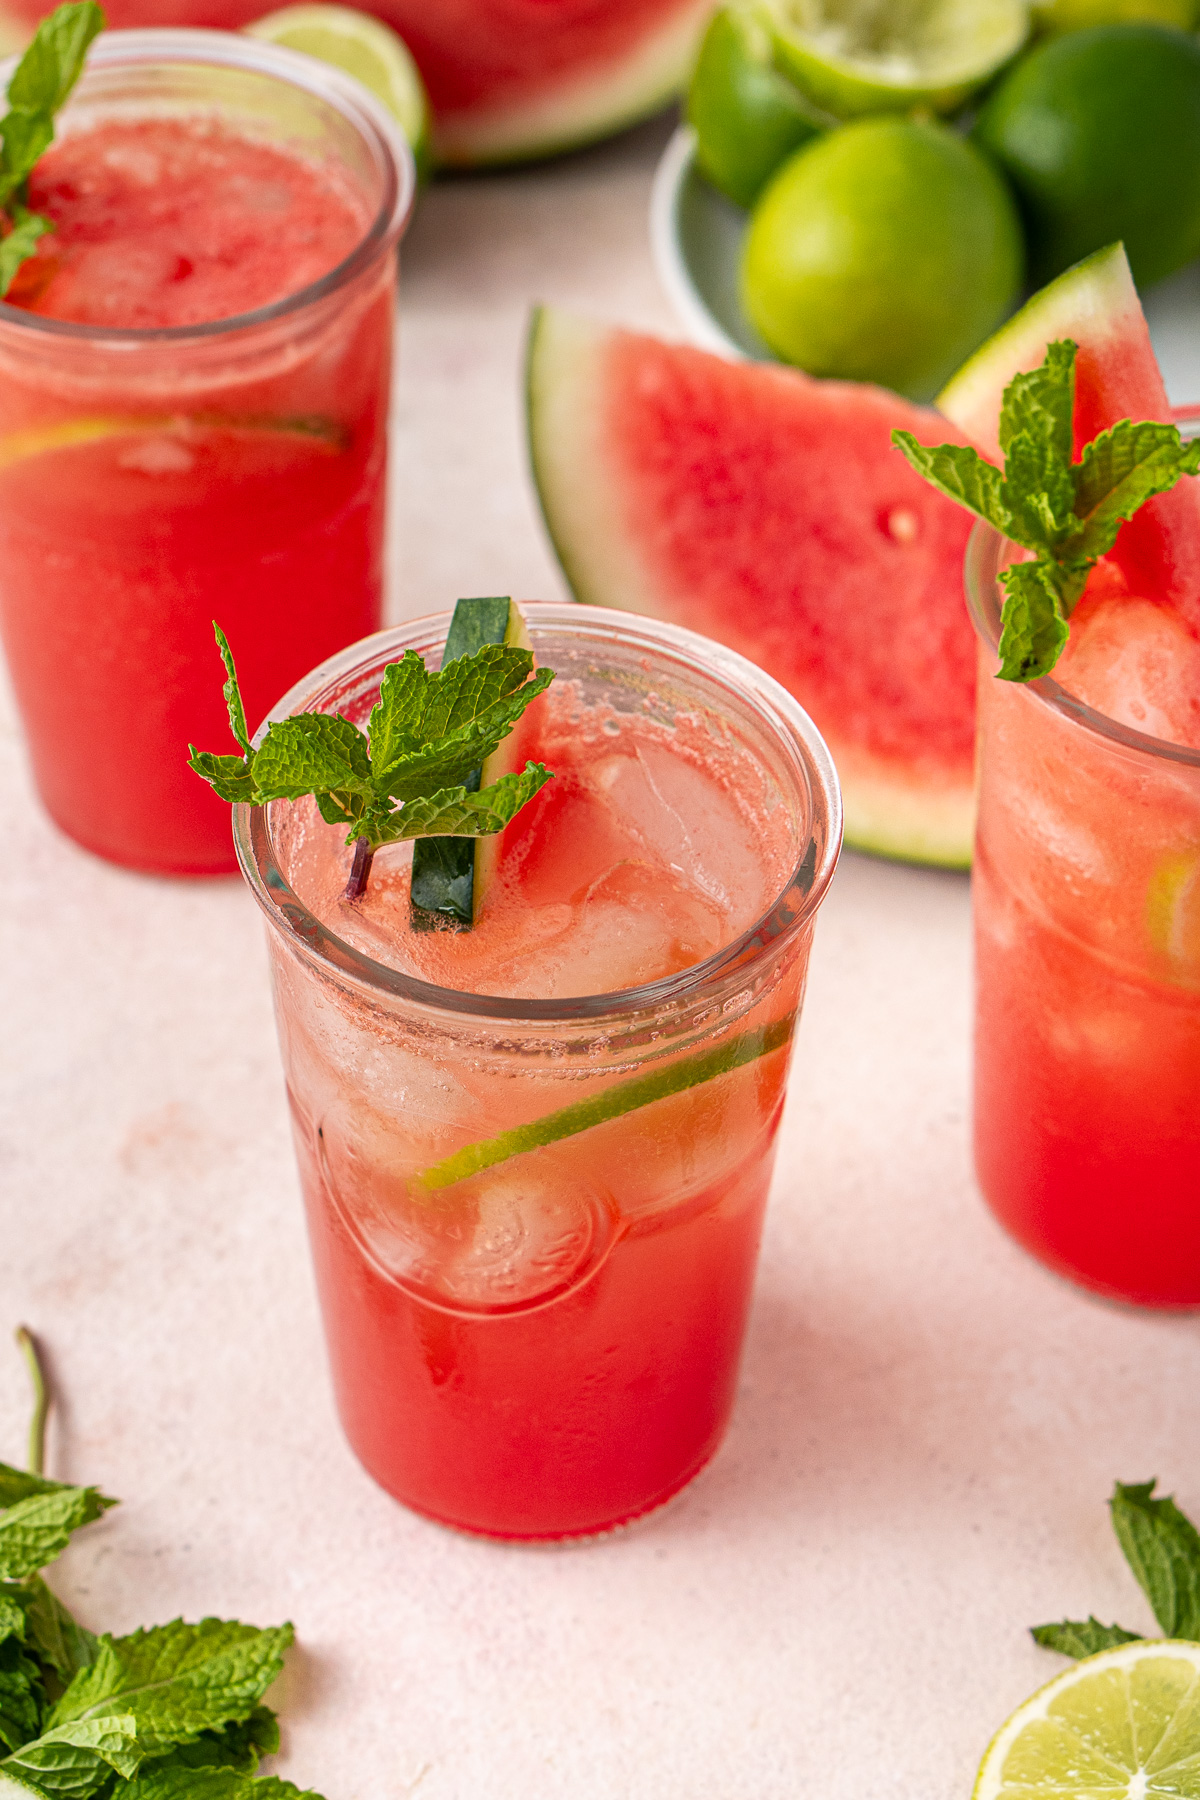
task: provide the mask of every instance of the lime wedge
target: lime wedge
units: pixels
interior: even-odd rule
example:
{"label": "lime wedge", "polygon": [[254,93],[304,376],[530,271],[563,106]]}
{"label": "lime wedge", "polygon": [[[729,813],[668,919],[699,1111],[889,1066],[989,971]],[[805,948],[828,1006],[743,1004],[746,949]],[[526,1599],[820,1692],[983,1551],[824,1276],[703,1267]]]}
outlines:
{"label": "lime wedge", "polygon": [[249,35],[309,54],[354,76],[388,107],[406,136],[422,178],[431,167],[431,114],[427,96],[417,66],[402,39],[384,23],[356,9],[332,4],[301,4],[274,11],[244,28]]}
{"label": "lime wedge", "polygon": [[1195,1800],[1200,1796],[1200,1643],[1139,1640],[1085,1659],[1062,1673],[1019,1708],[997,1734],[985,1755],[974,1791],[974,1800],[1111,1800]]}
{"label": "lime wedge", "polygon": [[1022,47],[1030,28],[1025,0],[770,0],[776,39],[776,64],[818,105],[843,118],[881,111],[926,107],[938,112],[952,111],[976,91]]}
{"label": "lime wedge", "polygon": [[1200,987],[1200,853],[1185,853],[1164,860],[1154,872],[1147,893],[1146,928],[1152,945],[1168,966],[1171,977],[1182,985]]}
{"label": "lime wedge", "polygon": [[413,1186],[431,1190],[441,1189],[516,1156],[580,1132],[727,1073],[788,1044],[795,1022],[791,1016],[731,1039],[711,1050],[673,1062],[664,1067],[616,1084],[598,1094],[486,1140],[467,1145],[413,1177]]}

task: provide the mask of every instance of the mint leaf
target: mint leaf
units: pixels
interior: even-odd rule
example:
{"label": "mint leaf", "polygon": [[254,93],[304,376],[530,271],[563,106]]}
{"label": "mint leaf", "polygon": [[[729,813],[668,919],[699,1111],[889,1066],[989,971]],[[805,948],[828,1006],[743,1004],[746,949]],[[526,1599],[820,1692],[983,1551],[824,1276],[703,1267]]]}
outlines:
{"label": "mint leaf", "polygon": [[252,755],[252,750],[244,708],[232,653],[225,634],[214,619],[213,628],[227,678],[223,688],[231,729],[235,740],[246,755]]}
{"label": "mint leaf", "polygon": [[553,775],[544,765],[528,763],[523,773],[506,775],[484,789],[472,791],[460,786],[408,801],[401,811],[385,816],[375,827],[384,842],[436,836],[483,836],[498,833]]}
{"label": "mint leaf", "polygon": [[1076,347],[1069,339],[1049,344],[1043,364],[1037,369],[1017,374],[1004,390],[999,426],[999,441],[1002,454],[1007,455],[1014,442],[1022,436],[1045,446],[1048,453],[1061,465],[1069,465],[1072,458]]}
{"label": "mint leaf", "polygon": [[294,1637],[291,1625],[265,1629],[210,1617],[193,1626],[179,1620],[118,1639],[101,1637],[96,1660],[76,1676],[50,1713],[49,1726],[119,1716],[131,1716],[136,1726],[136,1747],[141,1756],[156,1755],[233,1721],[247,1718],[282,1669],[284,1652]]}
{"label": "mint leaf", "polygon": [[280,1746],[280,1734],[276,1714],[268,1707],[259,1704],[246,1719],[232,1722],[219,1731],[206,1731],[194,1740],[179,1746],[147,1765],[147,1773],[158,1773],[177,1768],[189,1770],[212,1768],[230,1769],[245,1775],[253,1775],[262,1757],[275,1754]]}
{"label": "mint leaf", "polygon": [[24,1585],[29,1598],[27,1617],[27,1643],[33,1654],[52,1671],[61,1683],[67,1684],[79,1670],[88,1666],[95,1660],[99,1645],[98,1639],[76,1621],[70,1612],[39,1576],[31,1576]]}
{"label": "mint leaf", "polygon": [[264,799],[295,798],[314,792],[337,791],[369,795],[373,792],[372,773],[365,738],[351,722],[338,715],[316,713],[298,715],[273,723],[252,760],[253,780]]}
{"label": "mint leaf", "polygon": [[949,498],[966,507],[1007,535],[1011,535],[1013,520],[1003,496],[1003,479],[999,471],[969,446],[947,444],[931,447],[921,445],[912,433],[895,428],[892,433],[892,443],[900,449],[916,472]]}
{"label": "mint leaf", "polygon": [[424,742],[419,729],[430,678],[422,659],[414,650],[406,650],[400,661],[387,665],[382,679],[379,698],[371,712],[368,725],[371,768],[376,777],[394,761],[417,750]]}
{"label": "mint leaf", "polygon": [[11,109],[53,114],[64,104],[83,70],[87,49],[106,23],[102,8],[91,0],[69,0],[42,22],[9,83],[7,98]]}
{"label": "mint leaf", "polygon": [[[125,1777],[135,1774],[141,1758],[135,1746],[136,1726],[131,1716],[115,1716],[98,1720],[69,1722],[51,1729],[0,1762],[0,1775],[27,1781],[38,1792],[56,1800],[85,1800],[108,1784],[110,1769]],[[4,1791],[0,1783],[0,1798]]]}
{"label": "mint leaf", "polygon": [[33,1574],[59,1555],[76,1529],[97,1519],[115,1502],[93,1488],[66,1488],[34,1494],[9,1506],[0,1516],[0,1577],[18,1580]]}
{"label": "mint leaf", "polygon": [[1061,597],[1048,564],[1040,560],[1014,564],[1002,572],[1001,579],[1006,592],[999,645],[1000,679],[1024,682],[1050,673],[1067,640],[1068,630]]}
{"label": "mint leaf", "polygon": [[1124,1554],[1147,1599],[1166,1637],[1200,1641],[1200,1535],[1170,1497],[1154,1498],[1155,1480],[1140,1484],[1115,1483],[1110,1505],[1113,1527]]}
{"label": "mint leaf", "polygon": [[1138,1640],[1140,1634],[1128,1632],[1118,1625],[1103,1625],[1093,1615],[1084,1621],[1064,1621],[1032,1627],[1031,1634],[1039,1645],[1076,1659],[1082,1659],[1109,1648]]}
{"label": "mint leaf", "polygon": [[[526,650],[486,644],[470,657],[456,659],[437,673],[429,673],[414,652],[407,653],[394,683],[386,671],[380,701],[371,714],[371,768],[378,793],[404,803],[450,785],[459,785],[492,754],[534,697],[543,692],[553,678],[551,671],[541,671],[530,680],[533,659]],[[410,655],[417,668],[404,669]]]}
{"label": "mint leaf", "polygon": [[0,1646],[13,1637],[23,1639],[27,1628],[26,1606],[10,1591],[0,1589]]}
{"label": "mint leaf", "polygon": [[15,1503],[35,1495],[54,1493],[66,1491],[66,1484],[55,1482],[43,1476],[0,1462],[0,1509],[9,1507]]}
{"label": "mint leaf", "polygon": [[104,14],[94,0],[69,0],[41,23],[10,81],[7,95],[9,110],[0,121],[0,204],[7,208],[12,228],[0,243],[0,296],[6,293],[19,267],[34,252],[39,239],[53,228],[49,221],[28,211],[24,204],[27,177],[54,137],[53,115],[66,100],[82,70],[88,46],[105,24]]}
{"label": "mint leaf", "polygon": [[310,1790],[301,1790],[288,1781],[276,1777],[252,1778],[228,1768],[190,1770],[150,1765],[137,1780],[119,1791],[120,1800],[322,1800],[321,1796]]}
{"label": "mint leaf", "polygon": [[1085,447],[1080,465],[1075,471],[1075,510],[1079,517],[1079,527],[1066,548],[1071,555],[1092,560],[1105,554],[1114,546],[1121,522],[1131,518],[1150,497],[1168,491],[1182,475],[1195,476],[1200,469],[1200,439],[1183,445],[1177,426],[1150,421],[1136,424],[1126,419],[1100,435]]}
{"label": "mint leaf", "polygon": [[260,804],[262,797],[259,792],[250,763],[247,758],[197,751],[189,744],[189,766],[213,787],[221,799],[231,803]]}
{"label": "mint leaf", "polygon": [[1053,553],[1062,541],[1079,527],[1074,511],[1075,489],[1070,461],[1060,460],[1054,445],[1021,432],[1014,440],[1008,453],[1001,495],[1012,519],[1007,535],[1027,547]]}
{"label": "mint leaf", "polygon": [[37,1737],[40,1729],[42,1708],[39,1670],[36,1663],[25,1654],[17,1638],[8,1638],[0,1647],[0,1753],[17,1751],[24,1743]]}

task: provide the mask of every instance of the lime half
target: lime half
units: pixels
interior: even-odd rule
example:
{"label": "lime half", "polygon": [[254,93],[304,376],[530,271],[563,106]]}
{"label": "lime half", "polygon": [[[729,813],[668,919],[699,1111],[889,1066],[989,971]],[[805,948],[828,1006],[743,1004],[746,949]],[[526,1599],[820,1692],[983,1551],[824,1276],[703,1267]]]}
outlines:
{"label": "lime half", "polygon": [[777,65],[818,105],[843,118],[881,111],[926,107],[938,112],[952,111],[988,81],[1023,46],[1029,27],[1026,0],[769,0],[775,25]]}
{"label": "lime half", "polygon": [[328,4],[303,4],[277,10],[245,27],[247,34],[306,53],[339,68],[355,77],[386,105],[399,124],[413,152],[420,177],[429,171],[431,117],[428,99],[417,66],[402,39],[384,23],[354,8]]}
{"label": "lime half", "polygon": [[1134,1800],[1192,1800],[1200,1796],[1200,1643],[1138,1640],[1078,1662],[1034,1695],[1004,1725],[986,1752],[974,1792],[974,1800]]}

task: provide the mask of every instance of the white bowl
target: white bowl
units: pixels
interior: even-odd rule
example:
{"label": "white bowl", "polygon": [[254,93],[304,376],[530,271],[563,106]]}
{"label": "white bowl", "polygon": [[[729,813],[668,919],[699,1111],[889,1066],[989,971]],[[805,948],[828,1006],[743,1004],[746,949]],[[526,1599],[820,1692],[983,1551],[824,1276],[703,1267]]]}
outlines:
{"label": "white bowl", "polygon": [[[653,185],[650,212],[651,247],[659,279],[688,338],[697,345],[732,359],[773,360],[770,352],[742,315],[737,298],[737,273],[748,214],[709,185],[695,169],[695,135],[684,125],[673,134],[658,165]],[[1176,405],[1191,405],[1200,395],[1200,261],[1153,287],[1142,300],[1169,396]]]}

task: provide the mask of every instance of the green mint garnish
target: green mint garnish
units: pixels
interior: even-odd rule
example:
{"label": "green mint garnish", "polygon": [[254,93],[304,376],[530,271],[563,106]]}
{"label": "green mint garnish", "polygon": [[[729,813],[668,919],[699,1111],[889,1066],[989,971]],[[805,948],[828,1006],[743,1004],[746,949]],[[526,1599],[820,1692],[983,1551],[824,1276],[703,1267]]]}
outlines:
{"label": "green mint garnish", "polygon": [[[74,1488],[0,1462],[0,1794],[19,1800],[321,1800],[280,1778],[257,1776],[259,1760],[279,1750],[277,1718],[261,1697],[280,1672],[294,1632],[289,1624],[265,1629],[212,1617],[191,1625],[180,1620],[121,1636],[93,1635],[76,1621],[37,1571],[62,1551],[71,1533],[116,1503],[91,1488]],[[39,1461],[47,1393],[35,1344],[23,1330],[17,1337],[29,1362],[36,1398],[31,1440]]]}
{"label": "green mint garnish", "polygon": [[0,297],[6,294],[19,268],[36,250],[38,240],[54,229],[50,220],[27,209],[27,178],[54,137],[54,116],[65,102],[82,71],[88,47],[105,25],[105,15],[95,0],[69,0],[43,20],[8,84],[6,114],[0,121],[0,206],[10,227],[0,243]]}
{"label": "green mint garnish", "polygon": [[1119,528],[1152,496],[1168,491],[1181,476],[1200,472],[1200,440],[1184,445],[1174,424],[1123,420],[1088,443],[1078,464],[1072,461],[1076,344],[1069,340],[1050,344],[1040,369],[1017,375],[1004,391],[999,436],[1006,463],[1002,472],[964,445],[922,446],[909,431],[893,430],[892,439],[916,471],[935,487],[988,522],[1013,541],[1036,553],[1034,560],[1015,564],[1001,573],[1005,594],[999,650],[1001,679],[1024,682],[1050,673],[1067,641],[1069,619],[1095,563],[1114,546]]}
{"label": "green mint garnish", "polygon": [[240,757],[189,750],[189,766],[228,801],[255,805],[312,794],[326,822],[348,824],[347,843],[355,843],[355,863],[346,897],[361,898],[375,849],[385,843],[431,836],[483,837],[500,831],[553,775],[543,764],[527,763],[525,769],[472,792],[467,779],[497,748],[529,706],[553,681],[552,670],[533,671],[533,657],[524,649],[489,644],[431,674],[414,650],[386,668],[366,734],[341,714],[305,713],[272,723],[257,750],[251,744],[232,655],[222,630],[213,625],[227,677],[224,690],[232,732],[243,753]]}
{"label": "green mint garnish", "polygon": [[[1113,1528],[1123,1553],[1144,1592],[1164,1637],[1200,1642],[1200,1535],[1170,1497],[1154,1498],[1155,1480],[1139,1484],[1115,1483],[1110,1505]],[[1117,1625],[1105,1626],[1091,1616],[1085,1621],[1066,1620],[1032,1628],[1032,1635],[1039,1644],[1078,1659],[1141,1637]]]}

